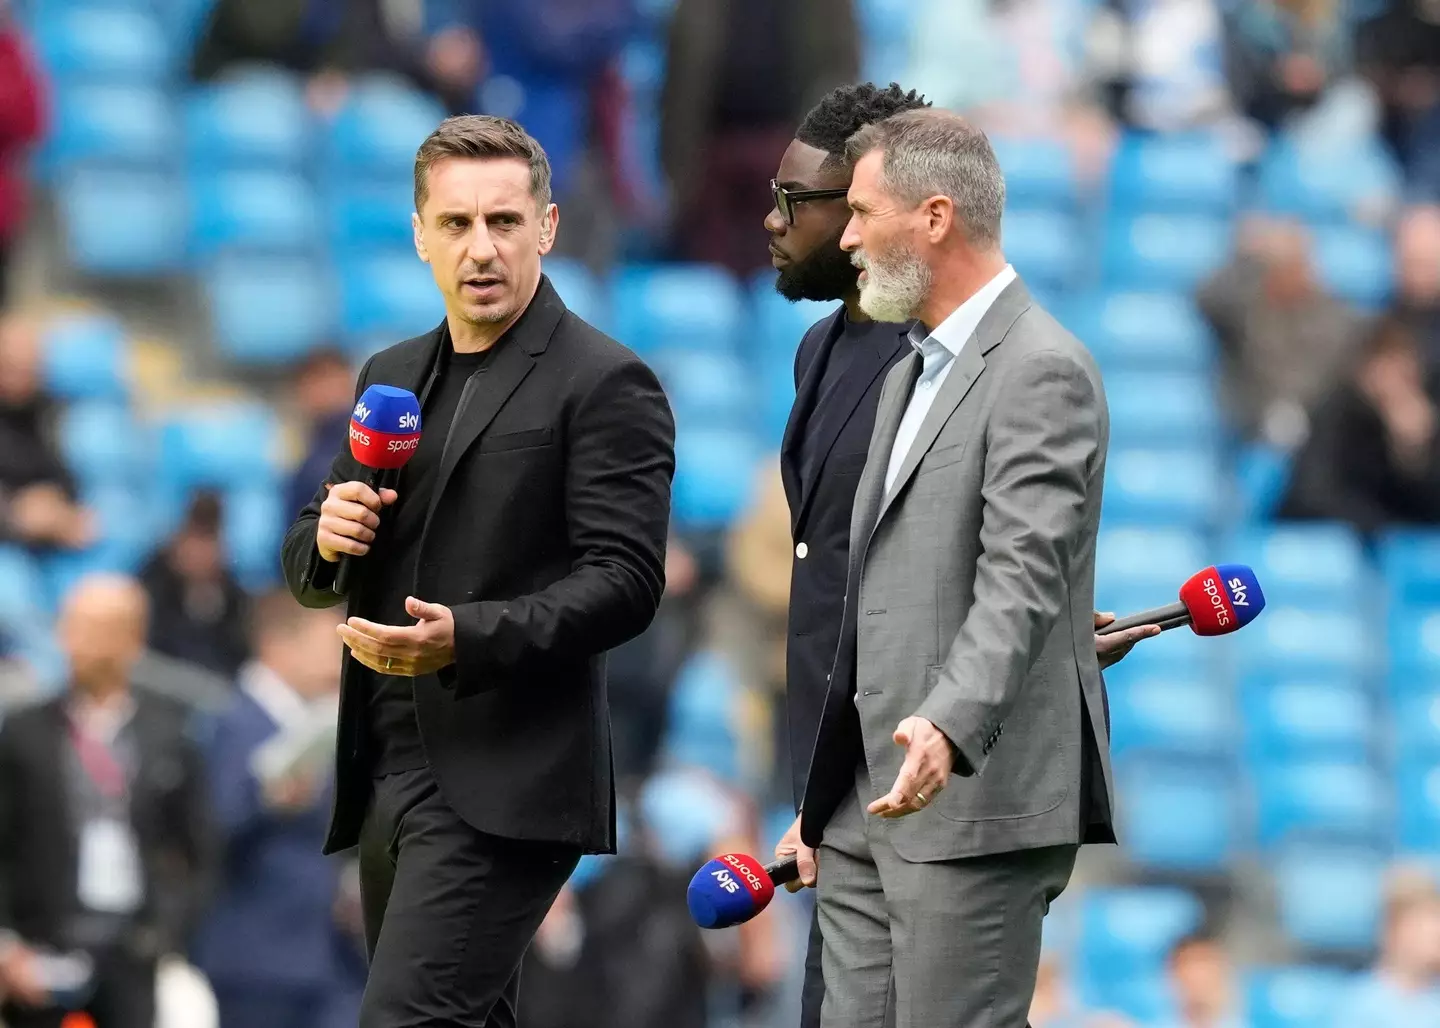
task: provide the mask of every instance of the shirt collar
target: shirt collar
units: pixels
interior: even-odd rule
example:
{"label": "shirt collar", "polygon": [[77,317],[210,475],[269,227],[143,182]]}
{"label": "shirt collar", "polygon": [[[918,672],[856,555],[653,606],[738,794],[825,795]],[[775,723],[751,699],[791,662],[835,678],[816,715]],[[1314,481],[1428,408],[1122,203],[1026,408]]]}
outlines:
{"label": "shirt collar", "polygon": [[240,671],[240,683],[243,690],[277,726],[284,728],[306,720],[311,705],[287,683],[265,665],[253,660]]}
{"label": "shirt collar", "polygon": [[941,345],[954,356],[958,356],[965,344],[978,327],[986,312],[1004,290],[1017,276],[1012,265],[1007,264],[1003,269],[954,311],[932,331],[927,334],[924,326],[917,322],[909,332],[909,340],[918,352],[926,343],[933,340]]}

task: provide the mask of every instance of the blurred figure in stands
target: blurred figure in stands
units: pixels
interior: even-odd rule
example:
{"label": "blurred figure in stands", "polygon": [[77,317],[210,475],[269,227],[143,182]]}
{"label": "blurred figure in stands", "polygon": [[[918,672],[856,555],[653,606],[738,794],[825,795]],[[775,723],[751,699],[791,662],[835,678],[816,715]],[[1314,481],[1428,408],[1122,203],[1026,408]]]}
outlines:
{"label": "blurred figure in stands", "polygon": [[1222,393],[1234,423],[1246,437],[1288,449],[1302,441],[1309,430],[1307,412],[1333,387],[1358,345],[1359,319],[1343,304],[1325,293],[1316,280],[1309,253],[1310,241],[1302,225],[1254,219],[1240,228],[1238,250],[1231,262],[1210,277],[1199,289],[1198,305],[1216,334],[1222,351]]}
{"label": "blurred figure in stands", "polygon": [[33,325],[15,316],[0,320],[0,519],[4,519],[1,531],[13,541],[36,548],[85,548],[95,537],[94,517],[75,502],[73,485],[53,438],[54,403],[42,389],[40,343]]}
{"label": "blurred figure in stands", "polygon": [[307,435],[305,455],[290,479],[283,516],[285,529],[311,499],[319,485],[329,473],[336,449],[347,436],[349,420],[355,400],[354,393],[355,372],[346,356],[338,350],[326,348],[312,352],[302,361],[295,374],[293,395],[295,411],[304,422]]}
{"label": "blurred figure in stands", "polygon": [[1232,6],[1225,14],[1225,70],[1235,102],[1245,114],[1271,131],[1284,127],[1294,116],[1311,108],[1318,102],[1326,86],[1348,70],[1350,55],[1349,25],[1343,20],[1340,5],[1329,0],[1267,0]]}
{"label": "blurred figure in stands", "polygon": [[[57,631],[70,666],[70,686],[60,697],[9,715],[0,729],[0,991],[6,999],[2,1014],[10,1028],[59,1028],[67,1013],[58,1003],[87,1011],[98,1028],[151,1028],[155,1018],[156,969],[159,958],[183,952],[201,906],[212,852],[200,760],[186,733],[184,711],[163,699],[132,690],[131,673],[146,644],[147,603],[139,583],[117,575],[84,578],[64,600]],[[63,955],[88,963],[93,973],[61,983],[57,958]]]}
{"label": "blurred figure in stands", "polygon": [[24,224],[27,207],[24,158],[41,137],[44,127],[41,80],[39,70],[13,17],[9,0],[0,0],[0,312],[6,309],[13,273],[13,254]]}
{"label": "blurred figure in stands", "polygon": [[1440,891],[1432,874],[1426,870],[1399,869],[1393,876],[1387,888],[1379,958],[1373,970],[1354,985],[1337,1012],[1332,1028],[1394,1028],[1440,1024]]}
{"label": "blurred figure in stands", "polygon": [[197,964],[207,974],[218,1000],[223,1028],[312,1028],[356,1022],[365,972],[359,949],[345,937],[335,917],[342,863],[321,853],[331,802],[341,651],[334,631],[342,619],[339,609],[306,609],[284,590],[257,599],[253,615],[255,659],[242,667],[235,705],[221,716],[208,751],[212,802],[225,854],[217,899],[198,937]]}
{"label": "blurred figure in stands", "polygon": [[223,509],[219,496],[210,492],[196,494],[179,529],[143,570],[141,578],[149,594],[154,612],[150,634],[150,645],[157,653],[188,661],[224,675],[234,676],[249,655],[245,626],[248,600],[228,568],[222,539]]}
{"label": "blurred figure in stands", "polygon": [[1281,519],[1313,519],[1346,521],[1362,533],[1372,534],[1396,524],[1440,525],[1440,448],[1437,444],[1437,400],[1434,377],[1427,377],[1414,334],[1404,321],[1391,317],[1376,325],[1360,356],[1353,377],[1338,388],[1314,413],[1312,434],[1296,456],[1290,486],[1278,512]]}
{"label": "blurred figure in stands", "polygon": [[1403,213],[1397,226],[1395,250],[1397,302],[1417,333],[1427,368],[1433,371],[1440,371],[1440,206],[1427,205],[1412,208]]}
{"label": "blurred figure in stands", "polygon": [[1115,1013],[1088,1013],[1075,998],[1069,985],[1061,958],[1056,954],[1043,952],[1037,975],[1035,990],[1028,1016],[1028,1028],[1136,1028],[1131,1022]]}
{"label": "blurred figure in stands", "polygon": [[1232,963],[1221,942],[1208,934],[1198,933],[1183,938],[1172,947],[1169,957],[1169,975],[1176,1020],[1167,1024],[1167,1028],[1243,1028],[1246,1022],[1238,1005]]}

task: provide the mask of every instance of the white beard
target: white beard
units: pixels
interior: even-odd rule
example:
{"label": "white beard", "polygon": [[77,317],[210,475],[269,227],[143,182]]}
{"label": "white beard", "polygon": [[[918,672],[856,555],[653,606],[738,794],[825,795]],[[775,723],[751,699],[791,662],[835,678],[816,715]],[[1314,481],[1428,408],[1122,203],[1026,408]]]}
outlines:
{"label": "white beard", "polygon": [[900,250],[881,259],[864,257],[862,263],[867,275],[861,289],[859,300],[861,309],[875,321],[888,323],[904,323],[914,318],[929,294],[933,280],[930,268],[912,251]]}

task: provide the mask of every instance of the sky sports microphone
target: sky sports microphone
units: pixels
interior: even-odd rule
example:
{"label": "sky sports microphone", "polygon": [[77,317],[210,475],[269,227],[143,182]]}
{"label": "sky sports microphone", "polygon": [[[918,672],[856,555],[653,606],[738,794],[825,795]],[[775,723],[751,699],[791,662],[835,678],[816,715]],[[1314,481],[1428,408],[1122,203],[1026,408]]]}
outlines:
{"label": "sky sports microphone", "polygon": [[1214,636],[1226,634],[1247,626],[1264,608],[1265,599],[1253,570],[1246,565],[1222,564],[1200,570],[1183,584],[1177,602],[1121,618],[1098,630],[1097,635],[1107,635],[1134,627],[1154,624],[1165,630],[1188,624],[1198,636]]}
{"label": "sky sports microphone", "polygon": [[[385,472],[401,468],[414,454],[421,438],[421,414],[419,402],[415,394],[405,389],[386,385],[368,386],[355,406],[349,426],[349,445],[353,458],[366,469],[362,481],[372,489],[379,490]],[[353,555],[342,554],[338,563],[333,586],[334,592],[341,595],[348,593],[354,566]]]}
{"label": "sky sports microphone", "polygon": [[799,878],[798,864],[793,856],[763,865],[755,858],[744,854],[727,853],[710,860],[696,872],[687,890],[687,904],[693,919],[700,928],[721,929],[745,922],[756,916],[768,906],[777,888]]}

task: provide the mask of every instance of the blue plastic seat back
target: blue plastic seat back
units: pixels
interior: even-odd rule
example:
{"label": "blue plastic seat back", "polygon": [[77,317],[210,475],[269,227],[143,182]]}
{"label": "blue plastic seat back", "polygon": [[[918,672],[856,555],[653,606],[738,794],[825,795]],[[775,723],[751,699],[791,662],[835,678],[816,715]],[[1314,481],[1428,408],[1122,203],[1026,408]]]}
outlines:
{"label": "blue plastic seat back", "polygon": [[82,486],[94,484],[139,485],[153,469],[156,442],[152,431],[137,420],[125,405],[111,400],[95,400],[71,403],[61,414],[57,428],[59,448],[66,465]]}
{"label": "blue plastic seat back", "polygon": [[1260,845],[1271,849],[1283,843],[1309,840],[1340,841],[1383,847],[1393,839],[1394,803],[1390,783],[1368,763],[1320,759],[1307,761],[1264,763],[1254,766]]}
{"label": "blue plastic seat back", "polygon": [[1107,230],[1102,260],[1105,280],[1110,288],[1135,291],[1192,292],[1203,278],[1221,266],[1229,255],[1234,231],[1229,221],[1201,215],[1143,214],[1135,217],[1112,219]]}
{"label": "blue plastic seat back", "polygon": [[1361,542],[1352,530],[1342,525],[1288,525],[1245,532],[1233,539],[1228,549],[1234,555],[1228,560],[1249,564],[1254,570],[1268,603],[1308,609],[1359,613],[1373,603],[1373,576]]}
{"label": "blue plastic seat back", "polygon": [[1313,251],[1319,279],[1329,292],[1359,308],[1374,312],[1382,308],[1393,296],[1395,271],[1393,249],[1388,236],[1379,231],[1345,226],[1328,226],[1314,229]]}
{"label": "blue plastic seat back", "polygon": [[1225,757],[1233,748],[1236,724],[1227,688],[1221,682],[1204,677],[1195,670],[1177,669],[1168,674],[1149,669],[1136,673],[1115,673],[1107,679],[1113,751],[1119,755],[1133,750],[1213,758]]}
{"label": "blue plastic seat back", "polygon": [[162,422],[159,435],[161,477],[172,489],[225,488],[237,481],[276,482],[279,476],[279,424],[275,412],[267,405],[237,401],[195,405],[175,411]]}
{"label": "blue plastic seat back", "polygon": [[362,181],[344,181],[333,183],[326,200],[331,239],[336,253],[341,255],[380,248],[413,251],[413,187],[411,182],[396,179],[382,182]]}
{"label": "blue plastic seat back", "polygon": [[1145,1022],[1160,1016],[1164,1006],[1163,971],[1167,952],[1176,941],[1201,925],[1204,908],[1194,895],[1176,887],[1092,887],[1081,899],[1080,963],[1077,969],[1083,998],[1094,1008],[1113,1008]]}
{"label": "blue plastic seat back", "polygon": [[1082,230],[1078,219],[1065,213],[1044,209],[1015,209],[1004,212],[1002,227],[1002,240],[1006,256],[1019,274],[1041,291],[1062,291],[1078,284],[1082,269]]}
{"label": "blue plastic seat back", "polygon": [[671,404],[677,425],[686,428],[719,428],[745,431],[752,427],[756,408],[753,383],[743,364],[734,356],[720,353],[667,350],[656,355],[652,362]]}
{"label": "blue plastic seat back", "polygon": [[1370,675],[1377,666],[1377,642],[1367,625],[1355,616],[1344,612],[1307,609],[1277,605],[1268,600],[1264,612],[1235,636],[1242,670],[1285,669],[1301,674],[1317,672],[1357,677]]}
{"label": "blue plastic seat back", "polygon": [[1281,928],[1302,950],[1314,952],[1367,952],[1373,947],[1380,920],[1382,881],[1388,862],[1384,852],[1364,847],[1332,845],[1311,845],[1286,848],[1272,864],[1278,896]]}
{"label": "blue plastic seat back", "polygon": [[1418,755],[1402,755],[1396,769],[1399,846],[1404,853],[1433,855],[1440,851],[1440,765],[1431,754]]}
{"label": "blue plastic seat back", "polygon": [[329,142],[331,167],[336,174],[349,177],[361,177],[384,181],[406,180],[411,176],[416,152],[423,141],[445,119],[444,109],[432,98],[398,81],[383,77],[361,79],[353,85],[345,104],[331,125]]}
{"label": "blue plastic seat back", "polygon": [[173,167],[181,150],[180,122],[170,93],[160,88],[142,85],[76,84],[62,84],[56,91],[53,129],[42,149],[42,167],[54,171],[80,166],[95,166],[147,170]]}
{"label": "blue plastic seat back", "polygon": [[723,269],[702,265],[651,265],[622,268],[614,276],[611,303],[618,340],[644,356],[668,348],[685,348],[718,352],[735,352],[741,331],[745,328],[745,306],[742,290],[732,276]]}
{"label": "blue plastic seat back", "polygon": [[1440,607],[1440,530],[1394,530],[1381,537],[1378,549],[1378,560],[1392,604]]}
{"label": "blue plastic seat back", "polygon": [[1224,871],[1241,847],[1238,793],[1234,776],[1226,762],[1150,756],[1142,758],[1117,758],[1116,767],[1120,830],[1125,840],[1126,855],[1131,862],[1149,871],[1176,873],[1203,873]]}
{"label": "blue plastic seat back", "polygon": [[676,469],[672,498],[674,516],[681,525],[698,530],[720,529],[728,525],[745,511],[754,493],[757,467],[761,451],[753,436],[746,432],[722,429],[698,429],[677,432],[676,453]]}
{"label": "blue plastic seat back", "polygon": [[1218,138],[1205,134],[1162,136],[1131,134],[1123,140],[1112,163],[1110,201],[1112,209],[1229,216],[1236,206],[1239,182],[1237,167]]}
{"label": "blue plastic seat back", "polygon": [[176,54],[157,14],[145,4],[120,5],[51,3],[38,13],[35,23],[35,45],[48,73],[57,79],[119,85],[164,85],[174,70]]}
{"label": "blue plastic seat back", "polygon": [[[1192,575],[1207,565],[1211,556],[1200,533],[1182,528],[1157,525],[1141,526],[1102,527],[1097,541],[1096,562],[1097,594],[1103,598],[1120,594],[1131,596],[1144,593],[1151,597],[1145,609],[1176,601],[1181,585]],[[1132,611],[1115,609],[1113,605],[1105,607],[1122,616]]]}
{"label": "blue plastic seat back", "polygon": [[1262,201],[1267,210],[1295,215],[1312,222],[1344,223],[1358,217],[1363,219],[1382,212],[1398,195],[1403,175],[1378,141],[1356,147],[1309,149],[1281,137],[1262,159],[1259,183]]}
{"label": "blue plastic seat back", "polygon": [[187,101],[185,114],[188,154],[191,165],[199,170],[240,169],[299,171],[310,166],[317,128],[306,102],[302,84],[297,75],[277,69],[243,66],[227,71],[219,81],[194,90]]}
{"label": "blue plastic seat back", "polygon": [[428,266],[419,261],[412,250],[394,248],[347,256],[340,265],[343,327],[349,339],[386,338],[393,343],[434,329],[444,316],[443,304]]}
{"label": "blue plastic seat back", "polygon": [[1372,758],[1378,738],[1374,705],[1370,691],[1354,678],[1330,675],[1302,676],[1279,669],[1269,672],[1261,671],[1249,677],[1242,688],[1242,709],[1247,751],[1255,761],[1280,761],[1334,759],[1359,762]]}
{"label": "blue plastic seat back", "polygon": [[1221,433],[1221,418],[1213,392],[1213,378],[1207,374],[1192,374],[1157,371],[1107,373],[1105,388],[1110,415],[1112,446],[1180,446],[1217,443]]}
{"label": "blue plastic seat back", "polygon": [[1180,293],[1148,292],[1090,293],[1065,306],[1061,322],[1089,348],[1108,377],[1110,372],[1145,370],[1197,373],[1213,369],[1215,345],[1210,332],[1189,298]]}
{"label": "blue plastic seat back", "polygon": [[1061,210],[1074,209],[1081,201],[1079,177],[1071,151],[1061,140],[1035,137],[1011,137],[996,135],[990,139],[1005,179],[1007,201],[1021,208],[1053,208]]}
{"label": "blue plastic seat back", "polygon": [[335,328],[334,291],[328,267],[309,258],[232,253],[223,255],[213,263],[206,277],[212,318],[222,352],[231,360],[241,364],[262,365],[292,362],[331,339]]}
{"label": "blue plastic seat back", "polygon": [[547,257],[543,263],[543,270],[567,308],[584,320],[603,331],[609,331],[611,324],[611,314],[609,310],[605,291],[591,271],[580,262],[567,258]]}
{"label": "blue plastic seat back", "polygon": [[1113,448],[1108,455],[1102,519],[1106,525],[1177,525],[1199,529],[1213,525],[1226,498],[1227,486],[1214,451],[1204,448],[1166,449],[1155,447]]}
{"label": "blue plastic seat back", "polygon": [[70,263],[82,273],[121,280],[172,274],[186,267],[188,214],[184,186],[176,176],[163,172],[86,168],[66,174],[58,186],[57,202],[60,215],[61,234]]}
{"label": "blue plastic seat back", "polygon": [[43,357],[45,385],[51,395],[64,400],[84,399],[123,400],[128,390],[129,347],[119,322],[108,315],[87,313],[62,316],[49,323],[45,328]]}
{"label": "blue plastic seat back", "polygon": [[1269,969],[1257,969],[1247,974],[1245,988],[1248,1014],[1252,1028],[1333,1028],[1334,1017],[1352,984],[1353,975],[1335,968],[1298,966]]}
{"label": "blue plastic seat back", "polygon": [[293,173],[253,170],[224,172],[192,179],[192,252],[203,258],[223,250],[242,250],[253,253],[302,254],[313,252],[322,233],[323,220],[316,196],[307,180]]}

